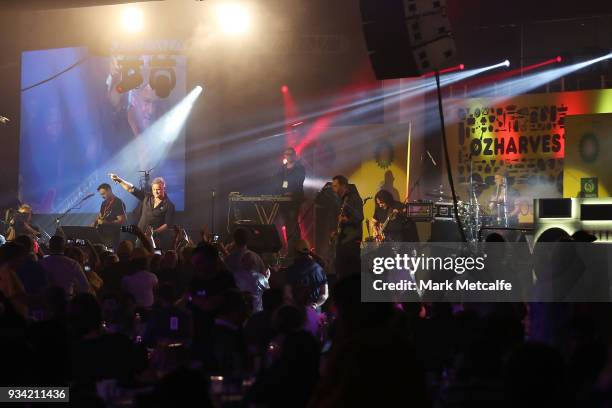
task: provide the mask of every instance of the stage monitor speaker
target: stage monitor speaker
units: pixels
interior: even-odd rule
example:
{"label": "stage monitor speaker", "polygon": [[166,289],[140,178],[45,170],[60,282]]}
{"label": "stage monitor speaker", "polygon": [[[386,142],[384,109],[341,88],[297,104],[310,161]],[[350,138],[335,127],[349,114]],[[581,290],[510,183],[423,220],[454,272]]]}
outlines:
{"label": "stage monitor speaker", "polygon": [[431,225],[431,233],[430,242],[461,242],[462,240],[458,225],[455,221],[451,220],[435,220]]}
{"label": "stage monitor speaker", "polygon": [[234,222],[232,229],[232,233],[239,228],[245,228],[249,233],[248,248],[257,253],[274,253],[280,251],[282,247],[282,242],[278,230],[274,224],[264,224],[246,223]]}
{"label": "stage monitor speaker", "polygon": [[456,50],[450,27],[450,23],[446,13],[446,0],[360,0],[363,31],[371,63],[377,79],[392,79],[418,76],[428,72],[444,69],[456,64]]}
{"label": "stage monitor speaker", "polygon": [[60,235],[64,236],[66,240],[89,240],[93,244],[101,244],[105,245],[109,244],[104,241],[99,232],[95,227],[85,226],[60,226],[56,231],[56,235]]}
{"label": "stage monitor speaker", "polygon": [[479,237],[479,241],[484,242],[488,241],[497,242],[509,242],[513,243],[524,242],[529,242],[530,238],[532,238],[534,234],[534,230],[529,228],[496,227],[484,227],[480,230]]}

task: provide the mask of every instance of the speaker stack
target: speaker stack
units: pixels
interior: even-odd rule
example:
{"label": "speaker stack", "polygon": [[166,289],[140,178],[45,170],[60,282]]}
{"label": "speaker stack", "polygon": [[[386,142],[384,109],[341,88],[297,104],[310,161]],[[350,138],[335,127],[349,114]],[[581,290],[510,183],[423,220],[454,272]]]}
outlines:
{"label": "speaker stack", "polygon": [[378,80],[392,79],[416,76],[450,67],[456,63],[455,59],[456,49],[450,26],[449,20],[446,14],[446,2],[442,0],[360,0],[363,31],[372,66]]}

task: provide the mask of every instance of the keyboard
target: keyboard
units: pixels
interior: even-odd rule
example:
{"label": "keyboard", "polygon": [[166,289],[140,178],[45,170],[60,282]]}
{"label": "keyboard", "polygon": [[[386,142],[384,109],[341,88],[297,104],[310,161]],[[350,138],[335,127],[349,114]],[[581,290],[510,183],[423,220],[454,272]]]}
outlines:
{"label": "keyboard", "polygon": [[290,202],[294,201],[294,197],[283,195],[243,195],[239,193],[229,193],[229,200],[233,202]]}

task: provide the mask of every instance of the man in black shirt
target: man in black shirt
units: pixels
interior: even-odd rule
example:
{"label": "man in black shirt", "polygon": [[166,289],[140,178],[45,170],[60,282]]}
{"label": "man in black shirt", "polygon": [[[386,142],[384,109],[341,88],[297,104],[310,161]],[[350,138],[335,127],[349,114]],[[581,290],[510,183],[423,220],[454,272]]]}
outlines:
{"label": "man in black shirt", "polygon": [[340,199],[340,212],[338,218],[338,224],[339,228],[335,237],[335,270],[339,278],[355,273],[360,273],[361,264],[360,257],[360,244],[362,239],[363,203],[355,185],[348,183],[348,179],[342,175],[336,175],[332,181],[332,189]]}
{"label": "man in black shirt", "polygon": [[299,209],[304,197],[304,191],[303,186],[305,178],[305,169],[298,159],[295,149],[290,147],[284,150],[283,165],[277,175],[278,190],[281,194],[291,196],[294,201],[280,204],[280,211],[285,223],[288,248],[291,256],[296,242],[302,237],[298,220]]}
{"label": "man in black shirt", "polygon": [[103,201],[101,204],[99,213],[94,223],[94,226],[109,225],[121,226],[126,222],[126,208],[124,202],[114,194],[110,185],[106,183],[102,183],[97,189]]}
{"label": "man in black shirt", "polygon": [[111,179],[119,184],[126,190],[142,201],[142,209],[138,227],[146,234],[150,231],[157,246],[163,249],[169,249],[173,239],[170,228],[173,224],[175,207],[168,197],[165,191],[165,182],[161,177],[155,178],[152,182],[151,193],[147,193],[137,188],[131,183],[124,180],[115,174],[111,174]]}
{"label": "man in black shirt", "polygon": [[115,196],[110,185],[105,182],[96,188],[103,200],[101,204],[100,210],[93,224],[94,227],[97,227],[102,237],[107,245],[116,248],[120,241],[120,226],[124,224],[126,220],[126,210],[124,202],[119,198]]}

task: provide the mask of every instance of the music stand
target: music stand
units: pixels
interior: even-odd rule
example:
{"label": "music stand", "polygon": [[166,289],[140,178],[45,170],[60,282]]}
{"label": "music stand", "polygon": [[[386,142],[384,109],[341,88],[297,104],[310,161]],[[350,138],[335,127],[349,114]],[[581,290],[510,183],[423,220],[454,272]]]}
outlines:
{"label": "music stand", "polygon": [[62,226],[57,229],[62,231],[65,238],[68,239],[76,239],[89,240],[93,244],[101,244],[106,245],[99,232],[95,227],[85,226]]}

